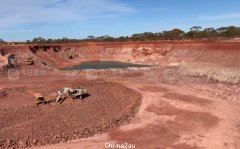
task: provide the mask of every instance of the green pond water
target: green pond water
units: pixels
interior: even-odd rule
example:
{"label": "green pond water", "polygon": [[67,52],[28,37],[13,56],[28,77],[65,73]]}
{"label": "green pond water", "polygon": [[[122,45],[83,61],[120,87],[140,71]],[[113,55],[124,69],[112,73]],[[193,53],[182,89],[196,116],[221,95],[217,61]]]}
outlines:
{"label": "green pond water", "polygon": [[137,64],[128,63],[116,61],[89,61],[85,62],[82,62],[81,64],[71,67],[65,68],[62,70],[77,70],[94,69],[105,69],[116,68],[120,68],[137,67],[149,67],[149,65],[145,65]]}

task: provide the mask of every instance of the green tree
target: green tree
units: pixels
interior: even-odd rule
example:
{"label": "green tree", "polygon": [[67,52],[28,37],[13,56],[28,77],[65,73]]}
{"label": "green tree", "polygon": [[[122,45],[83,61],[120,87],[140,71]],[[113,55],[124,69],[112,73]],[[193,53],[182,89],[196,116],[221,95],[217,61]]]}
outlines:
{"label": "green tree", "polygon": [[5,43],[5,41],[4,40],[0,38],[0,43]]}
{"label": "green tree", "polygon": [[218,35],[217,29],[216,31],[214,28],[207,28],[205,29],[201,32],[201,37],[208,38],[217,37]]}
{"label": "green tree", "polygon": [[30,40],[26,40],[26,43],[29,44],[32,42]]}
{"label": "green tree", "polygon": [[190,28],[190,31],[194,31],[198,32],[203,28],[200,26],[194,26]]}
{"label": "green tree", "polygon": [[201,38],[201,32],[199,31],[203,28],[200,26],[194,26],[192,27],[191,27],[189,32],[187,33],[186,34],[186,38],[194,39],[195,38]]}
{"label": "green tree", "polygon": [[134,41],[139,41],[141,37],[141,34],[134,34],[129,38]]}
{"label": "green tree", "polygon": [[90,41],[95,41],[96,38],[93,36],[91,35],[87,37],[87,40]]}
{"label": "green tree", "polygon": [[32,43],[45,43],[46,40],[44,38],[40,37],[36,38],[35,37],[32,41]]}
{"label": "green tree", "polygon": [[240,36],[240,28],[238,27],[232,26],[228,26],[230,27],[220,28],[219,31],[220,31],[220,35],[226,37],[235,37]]}
{"label": "green tree", "polygon": [[185,33],[185,32],[177,28],[174,29],[170,31],[169,30],[169,34],[170,40],[179,40],[183,38]]}
{"label": "green tree", "polygon": [[46,42],[49,43],[53,43],[54,40],[50,39],[47,39]]}
{"label": "green tree", "polygon": [[70,41],[71,40],[66,37],[63,37],[61,40],[62,43],[66,43]]}

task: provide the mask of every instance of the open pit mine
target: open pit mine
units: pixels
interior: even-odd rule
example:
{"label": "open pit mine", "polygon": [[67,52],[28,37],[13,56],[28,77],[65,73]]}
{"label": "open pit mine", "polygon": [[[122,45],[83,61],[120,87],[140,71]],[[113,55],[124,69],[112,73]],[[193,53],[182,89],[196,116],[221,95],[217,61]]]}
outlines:
{"label": "open pit mine", "polygon": [[0,45],[0,148],[27,148],[48,149],[69,148],[73,149],[85,148],[89,149],[104,148],[117,148],[121,147],[143,149],[195,149],[199,148],[214,149],[240,149],[240,143],[240,62],[240,42],[232,41],[218,40],[214,41],[181,41],[141,42],[93,42],[65,44],[36,44]]}

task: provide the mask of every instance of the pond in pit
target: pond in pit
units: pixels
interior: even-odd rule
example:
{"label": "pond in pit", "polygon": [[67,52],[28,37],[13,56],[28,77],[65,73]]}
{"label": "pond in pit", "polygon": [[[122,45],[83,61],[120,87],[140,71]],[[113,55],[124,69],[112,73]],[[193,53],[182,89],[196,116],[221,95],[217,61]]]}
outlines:
{"label": "pond in pit", "polygon": [[77,70],[94,69],[105,69],[116,68],[120,68],[137,67],[149,67],[150,65],[135,64],[122,62],[116,61],[86,61],[88,62],[83,62],[79,65],[78,65],[71,67],[65,68],[62,70]]}

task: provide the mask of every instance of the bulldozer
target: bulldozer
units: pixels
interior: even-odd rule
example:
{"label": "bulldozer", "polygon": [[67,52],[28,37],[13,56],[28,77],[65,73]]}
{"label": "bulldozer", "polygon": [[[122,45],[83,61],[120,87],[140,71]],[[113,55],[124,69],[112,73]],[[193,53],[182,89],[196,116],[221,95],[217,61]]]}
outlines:
{"label": "bulldozer", "polygon": [[53,102],[55,102],[56,98],[57,97],[52,95],[50,96],[45,96],[45,97],[40,94],[41,93],[37,93],[34,95],[35,97],[34,101],[37,106],[41,104],[47,104]]}
{"label": "bulldozer", "polygon": [[55,103],[61,104],[66,98],[71,97],[73,100],[78,99],[83,99],[83,96],[88,94],[86,89],[80,88],[75,89],[67,88],[63,88],[63,90],[59,91],[58,91],[56,95],[45,96],[45,97],[40,94],[41,93],[37,93],[33,96],[35,96],[35,100],[34,101],[37,106],[41,104],[46,104],[54,102]]}
{"label": "bulldozer", "polygon": [[34,65],[34,60],[32,58],[28,58],[25,60],[25,64],[28,65]]}

